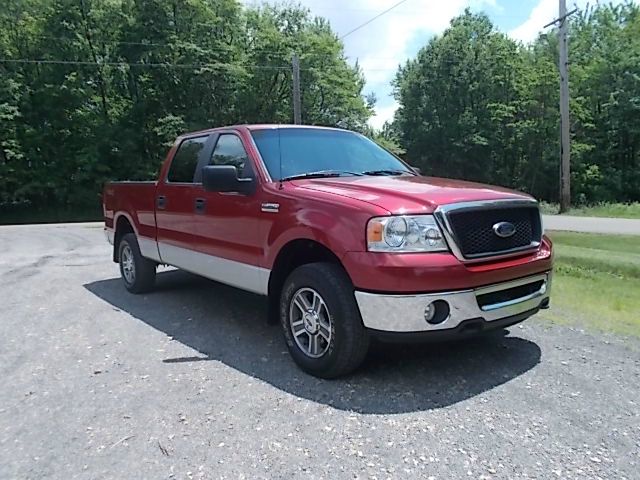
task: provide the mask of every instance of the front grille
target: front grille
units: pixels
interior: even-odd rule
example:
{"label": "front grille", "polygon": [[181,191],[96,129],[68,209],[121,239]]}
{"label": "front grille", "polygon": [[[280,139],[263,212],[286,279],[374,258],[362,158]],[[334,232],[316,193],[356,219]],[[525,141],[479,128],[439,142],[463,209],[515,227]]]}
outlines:
{"label": "front grille", "polygon": [[[541,239],[541,225],[539,211],[536,205],[530,206],[511,206],[483,207],[453,210],[448,213],[449,222],[458,247],[465,258],[474,258],[497,255],[508,252],[522,250],[538,245]],[[501,222],[510,222],[515,228],[515,233],[510,237],[502,238],[494,232],[493,226]]]}
{"label": "front grille", "polygon": [[507,289],[480,295],[477,296],[477,301],[480,308],[483,308],[489,305],[493,305],[506,302],[527,296],[539,291],[544,283],[544,280],[540,280],[531,283]]}

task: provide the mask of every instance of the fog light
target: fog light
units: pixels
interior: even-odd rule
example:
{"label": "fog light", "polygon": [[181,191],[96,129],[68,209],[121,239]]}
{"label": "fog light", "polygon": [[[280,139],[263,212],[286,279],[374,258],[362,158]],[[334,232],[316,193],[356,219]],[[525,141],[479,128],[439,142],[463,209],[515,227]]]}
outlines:
{"label": "fog light", "polygon": [[436,308],[434,304],[435,303],[429,303],[425,309],[424,313],[424,317],[426,321],[430,323],[433,319],[436,313]]}
{"label": "fog light", "polygon": [[543,295],[546,293],[547,289],[546,281],[545,283],[544,281],[540,288],[539,292],[542,296]]}
{"label": "fog light", "polygon": [[442,300],[435,300],[429,304],[425,307],[424,316],[425,320],[430,324],[436,325],[441,323],[448,319],[450,313],[450,309],[449,305],[446,301]]}

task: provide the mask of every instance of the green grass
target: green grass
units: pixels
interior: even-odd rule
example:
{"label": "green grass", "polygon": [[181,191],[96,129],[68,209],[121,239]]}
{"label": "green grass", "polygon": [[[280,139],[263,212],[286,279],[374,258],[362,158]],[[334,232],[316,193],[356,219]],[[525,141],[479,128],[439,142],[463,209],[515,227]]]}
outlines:
{"label": "green grass", "polygon": [[555,272],[552,289],[552,309],[543,316],[555,322],[581,325],[598,330],[626,335],[640,336],[640,236],[616,236],[552,231],[550,235],[554,242],[555,254]]}
{"label": "green grass", "polygon": [[[621,218],[640,219],[640,202],[633,203],[603,203],[587,206],[573,207],[566,213],[567,215],[582,216],[600,217]],[[558,213],[558,205],[541,201],[541,209],[543,213],[553,215]]]}

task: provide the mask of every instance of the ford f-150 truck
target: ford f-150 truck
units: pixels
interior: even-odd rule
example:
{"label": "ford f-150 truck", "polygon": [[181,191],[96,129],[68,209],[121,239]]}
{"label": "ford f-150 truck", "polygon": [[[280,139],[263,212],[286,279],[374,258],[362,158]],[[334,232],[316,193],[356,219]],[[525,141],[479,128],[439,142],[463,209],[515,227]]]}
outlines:
{"label": "ford f-150 truck", "polygon": [[552,244],[544,234],[537,202],[528,195],[497,187],[419,175],[417,170],[360,134],[332,128],[274,125],[248,125],[212,129],[180,136],[167,155],[156,182],[109,182],[103,191],[105,230],[126,289],[137,294],[153,288],[157,265],[166,264],[269,298],[269,318],[279,319],[289,351],[297,364],[305,371],[324,378],[338,377],[357,368],[365,357],[370,339],[448,339],[515,324],[548,307],[552,272]]}

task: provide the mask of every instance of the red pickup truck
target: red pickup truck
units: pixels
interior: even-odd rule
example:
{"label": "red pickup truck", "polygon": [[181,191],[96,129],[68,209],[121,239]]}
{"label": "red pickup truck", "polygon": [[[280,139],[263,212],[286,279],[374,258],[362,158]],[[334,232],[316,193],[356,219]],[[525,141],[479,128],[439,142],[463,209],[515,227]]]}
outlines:
{"label": "red pickup truck", "polygon": [[292,359],[305,371],[324,378],[340,376],[356,369],[365,357],[371,337],[406,340],[455,338],[521,322],[549,304],[552,264],[552,244],[544,234],[537,202],[527,195],[497,187],[418,175],[415,169],[358,133],[332,128],[273,125],[246,125],[207,130],[180,136],[170,150],[156,182],[114,182],[106,185],[103,194],[106,236],[113,245],[113,260],[119,264],[125,287],[135,294],[152,289],[158,264],[171,265],[269,298],[269,318],[279,318]]}

